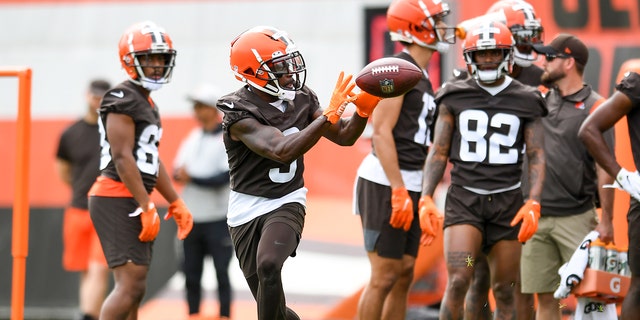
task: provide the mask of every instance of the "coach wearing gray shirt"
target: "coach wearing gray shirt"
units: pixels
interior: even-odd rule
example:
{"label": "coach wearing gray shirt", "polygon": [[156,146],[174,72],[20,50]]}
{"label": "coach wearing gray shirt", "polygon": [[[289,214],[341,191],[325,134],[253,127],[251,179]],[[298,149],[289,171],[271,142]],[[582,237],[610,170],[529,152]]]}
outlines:
{"label": "coach wearing gray shirt", "polygon": [[[603,185],[612,183],[614,179],[598,166],[578,137],[578,131],[583,121],[604,99],[589,86],[583,82],[583,72],[588,60],[588,51],[584,43],[574,36],[567,34],[559,34],[548,46],[534,45],[534,50],[544,57],[542,81],[551,88],[545,97],[549,114],[542,120],[544,128],[544,148],[546,159],[546,171],[541,200],[541,216],[536,234],[523,246],[521,261],[522,293],[537,294],[538,302],[537,319],[561,320],[559,301],[554,298],[553,293],[558,286],[560,279],[558,271],[561,265],[568,261],[587,233],[595,229],[600,233],[600,239],[606,242],[613,240],[612,214],[613,208],[613,189],[602,189]],[[610,146],[613,146],[613,132],[611,129],[605,136]],[[599,222],[596,210],[598,202],[602,210],[602,218]]]}
{"label": "coach wearing gray shirt", "polygon": [[188,98],[193,103],[194,115],[200,126],[192,130],[182,143],[178,151],[174,165],[175,170],[174,177],[175,181],[184,184],[182,198],[191,210],[194,222],[194,226],[190,235],[183,241],[184,253],[184,268],[186,291],[190,317],[198,317],[201,301],[201,280],[205,255],[212,255],[218,286],[218,294],[220,309],[220,319],[228,319],[230,315],[230,308],[232,293],[228,271],[228,267],[233,253],[232,245],[226,221],[229,197],[229,167],[222,135],[221,117],[215,105],[220,95],[216,87],[209,84],[202,84],[191,93]]}

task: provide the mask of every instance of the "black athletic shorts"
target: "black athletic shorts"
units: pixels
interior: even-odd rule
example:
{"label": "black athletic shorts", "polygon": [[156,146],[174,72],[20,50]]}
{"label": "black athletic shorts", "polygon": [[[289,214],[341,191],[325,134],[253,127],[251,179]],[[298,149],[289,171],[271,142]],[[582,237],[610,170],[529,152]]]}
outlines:
{"label": "black athletic shorts", "polygon": [[129,213],[134,212],[138,207],[137,201],[133,198],[89,196],[89,207],[90,215],[98,236],[109,267],[112,268],[122,265],[130,261],[137,265],[149,265],[151,262],[153,241],[149,242],[142,242],[137,238],[143,227],[140,220],[140,216],[133,217],[129,217]]}
{"label": "black athletic shorts", "polygon": [[480,230],[483,235],[483,240],[482,249],[485,254],[489,252],[494,244],[501,240],[516,240],[521,225],[519,224],[511,228],[510,223],[524,203],[521,188],[509,191],[486,195],[478,194],[468,190],[460,186],[451,184],[449,187],[446,199],[445,207],[444,228],[454,225],[466,224],[471,225]]}
{"label": "black athletic shorts", "polygon": [[628,225],[628,264],[632,275],[640,275],[640,203],[631,197],[630,203],[630,207],[627,215]]}
{"label": "black athletic shorts", "polygon": [[358,212],[360,216],[363,228],[365,248],[369,252],[376,252],[381,257],[396,259],[402,259],[403,255],[409,255],[416,258],[418,252],[421,234],[418,213],[418,208],[420,193],[409,191],[409,194],[413,201],[414,217],[412,224],[409,230],[405,232],[402,228],[393,228],[389,223],[391,215],[391,187],[378,184],[362,178],[358,178],[356,188],[356,197]]}
{"label": "black athletic shorts", "polygon": [[[288,203],[273,211],[258,217],[246,223],[239,226],[228,228],[233,242],[237,257],[245,278],[253,276],[257,271],[257,252],[262,233],[270,224],[280,222],[289,225],[296,234],[297,239],[299,244],[304,225],[305,217],[305,210],[304,206],[298,203]],[[296,251],[294,250],[290,257],[295,257]]]}

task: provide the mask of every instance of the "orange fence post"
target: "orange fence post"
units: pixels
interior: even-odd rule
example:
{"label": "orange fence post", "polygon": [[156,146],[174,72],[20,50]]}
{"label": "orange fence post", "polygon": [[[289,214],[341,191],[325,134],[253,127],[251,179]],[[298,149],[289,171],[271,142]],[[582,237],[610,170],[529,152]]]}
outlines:
{"label": "orange fence post", "polygon": [[30,147],[31,101],[31,82],[32,70],[27,67],[0,67],[0,77],[16,76],[18,80],[18,104],[17,127],[15,191],[13,210],[12,235],[12,250],[13,262],[11,316],[11,320],[24,320],[24,312],[25,283],[26,267],[26,258],[28,254],[29,222],[29,202],[28,195]]}

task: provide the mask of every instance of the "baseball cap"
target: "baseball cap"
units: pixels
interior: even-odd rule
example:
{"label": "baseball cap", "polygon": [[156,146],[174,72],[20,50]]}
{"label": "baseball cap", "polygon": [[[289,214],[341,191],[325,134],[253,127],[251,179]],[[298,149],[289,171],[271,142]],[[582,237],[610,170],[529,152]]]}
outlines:
{"label": "baseball cap", "polygon": [[188,99],[193,102],[199,102],[203,104],[211,107],[215,107],[218,99],[221,95],[220,93],[220,89],[214,85],[207,83],[203,83],[194,88],[194,90],[187,95]]}
{"label": "baseball cap", "polygon": [[105,92],[109,90],[111,86],[109,82],[105,80],[101,79],[96,79],[92,81],[91,80],[89,87],[89,92],[94,95],[99,96],[104,96]]}
{"label": "baseball cap", "polygon": [[586,45],[576,37],[570,34],[563,33],[556,36],[549,45],[537,44],[533,44],[533,50],[540,54],[561,57],[559,58],[571,56],[579,63],[583,65],[587,64],[589,54]]}

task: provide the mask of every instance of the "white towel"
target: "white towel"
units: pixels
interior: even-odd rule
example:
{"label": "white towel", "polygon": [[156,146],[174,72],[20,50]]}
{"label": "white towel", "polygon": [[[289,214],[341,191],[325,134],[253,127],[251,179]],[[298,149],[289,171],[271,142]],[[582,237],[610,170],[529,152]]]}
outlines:
{"label": "white towel", "polygon": [[[567,297],[573,287],[581,282],[584,276],[584,272],[588,264],[589,250],[590,244],[599,237],[598,231],[592,231],[586,235],[581,243],[573,254],[569,261],[561,266],[558,272],[561,278],[560,286],[554,293],[554,298],[558,299],[562,299]],[[574,320],[618,320],[616,306],[614,303],[606,304],[590,298],[583,297],[579,297],[574,318]]]}
{"label": "white towel", "polygon": [[589,248],[591,242],[597,239],[600,234],[596,231],[592,231],[586,235],[581,243],[573,254],[569,261],[561,266],[558,272],[561,278],[560,285],[554,293],[554,298],[558,299],[562,299],[567,297],[573,287],[579,283],[583,279],[585,270],[588,264]]}
{"label": "white towel", "polygon": [[618,320],[616,306],[614,303],[608,304],[591,299],[591,298],[582,297],[577,299],[578,300],[575,313],[574,320]]}

